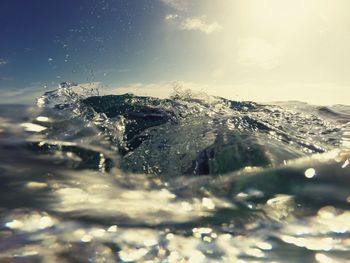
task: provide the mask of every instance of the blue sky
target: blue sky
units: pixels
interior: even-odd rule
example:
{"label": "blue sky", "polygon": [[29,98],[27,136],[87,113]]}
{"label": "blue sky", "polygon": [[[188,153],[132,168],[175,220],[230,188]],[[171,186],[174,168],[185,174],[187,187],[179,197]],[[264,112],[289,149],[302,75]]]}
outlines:
{"label": "blue sky", "polygon": [[37,86],[54,86],[63,81],[85,82],[94,81],[102,82],[106,85],[115,85],[133,82],[150,82],[190,78],[197,64],[198,69],[207,56],[205,48],[198,49],[196,41],[204,41],[203,36],[185,35],[170,26],[166,18],[172,12],[182,10],[180,6],[167,1],[147,0],[116,0],[96,1],[92,0],[58,1],[32,0],[28,1],[16,0],[4,0],[1,4],[1,25],[0,57],[3,62],[0,71],[0,88],[31,88]]}
{"label": "blue sky", "polygon": [[160,29],[156,26],[162,18],[163,6],[158,4],[154,5],[153,1],[142,0],[114,1],[72,0],[57,1],[35,0],[26,1],[18,0],[5,0],[1,2],[0,15],[1,19],[0,28],[1,33],[0,52],[2,61],[7,64],[1,67],[1,88],[9,87],[20,88],[27,86],[44,85],[51,85],[61,81],[73,81],[80,82],[102,80],[110,84],[117,80],[122,82],[128,80],[130,74],[135,74],[143,76],[141,69],[147,65],[155,54],[151,48],[154,40],[159,39],[161,34]]}
{"label": "blue sky", "polygon": [[46,89],[56,88],[61,81],[84,83],[99,83],[107,92],[134,92],[161,96],[175,81],[187,87],[234,99],[265,101],[270,100],[300,100],[318,104],[349,103],[350,67],[350,18],[348,14],[350,3],[346,0],[182,0],[64,0],[58,1],[36,0],[2,0],[0,6],[0,88],[3,92],[2,101],[20,101],[36,95]]}

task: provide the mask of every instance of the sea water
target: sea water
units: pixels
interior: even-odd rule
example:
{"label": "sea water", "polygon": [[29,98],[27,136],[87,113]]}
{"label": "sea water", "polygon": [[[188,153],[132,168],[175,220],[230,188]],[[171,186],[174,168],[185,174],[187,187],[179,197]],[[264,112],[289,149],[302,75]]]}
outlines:
{"label": "sea water", "polygon": [[350,107],[338,105],[331,107],[314,106],[299,102],[260,104],[252,102],[239,102],[180,89],[168,99],[135,96],[131,94],[100,96],[97,90],[66,84],[37,98],[37,105],[0,105],[0,262],[346,262],[350,257],[350,124]]}

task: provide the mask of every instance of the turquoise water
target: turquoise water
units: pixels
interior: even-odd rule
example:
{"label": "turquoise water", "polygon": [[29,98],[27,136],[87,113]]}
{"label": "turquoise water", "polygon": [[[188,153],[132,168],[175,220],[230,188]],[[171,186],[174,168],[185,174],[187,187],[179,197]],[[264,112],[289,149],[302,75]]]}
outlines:
{"label": "turquoise water", "polygon": [[331,107],[314,106],[298,102],[263,104],[248,102],[237,102],[180,89],[169,99],[140,97],[129,94],[121,95],[99,96],[98,90],[89,90],[67,84],[56,90],[43,94],[34,106],[0,105],[0,188],[0,262],[7,262],[344,262],[350,258],[350,182],[349,177],[350,107],[339,105]]}

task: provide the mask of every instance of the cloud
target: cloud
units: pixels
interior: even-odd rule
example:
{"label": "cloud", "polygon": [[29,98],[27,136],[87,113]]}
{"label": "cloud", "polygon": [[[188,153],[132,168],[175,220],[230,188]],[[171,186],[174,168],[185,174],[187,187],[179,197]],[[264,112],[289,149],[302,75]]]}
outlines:
{"label": "cloud", "polygon": [[168,14],[164,19],[175,24],[180,30],[189,31],[199,31],[208,35],[222,30],[224,28],[217,22],[210,22],[212,23],[207,22],[207,20],[205,16],[197,17],[181,18],[181,16],[177,14]]}
{"label": "cloud", "polygon": [[201,1],[177,0],[159,0],[162,2],[173,9],[174,9],[175,13],[166,15],[165,18],[166,21],[174,23],[179,30],[190,31],[199,31],[208,35],[214,32],[220,31],[224,28],[217,22],[208,22],[205,15],[197,16],[188,16],[189,10],[193,14],[200,5]]}
{"label": "cloud", "polygon": [[200,31],[207,34],[210,34],[214,32],[220,31],[224,28],[217,22],[208,23],[205,18],[206,17],[196,17],[194,18],[188,18],[182,21],[181,25],[181,29],[189,31]]}
{"label": "cloud", "polygon": [[179,18],[179,15],[177,14],[168,14],[167,16],[166,14],[165,20],[166,20],[170,21],[175,20]]}
{"label": "cloud", "polygon": [[186,10],[189,6],[189,3],[191,3],[187,0],[159,0],[168,6],[172,8],[177,10],[182,11]]}
{"label": "cloud", "polygon": [[272,69],[276,67],[280,64],[280,58],[283,56],[284,52],[283,48],[279,45],[274,45],[263,39],[259,38],[254,38],[250,38],[240,39],[238,45],[238,63],[245,66],[250,67],[259,67],[263,69],[268,70]]}
{"label": "cloud", "polygon": [[4,66],[4,65],[8,64],[8,61],[4,59],[0,58],[0,66]]}

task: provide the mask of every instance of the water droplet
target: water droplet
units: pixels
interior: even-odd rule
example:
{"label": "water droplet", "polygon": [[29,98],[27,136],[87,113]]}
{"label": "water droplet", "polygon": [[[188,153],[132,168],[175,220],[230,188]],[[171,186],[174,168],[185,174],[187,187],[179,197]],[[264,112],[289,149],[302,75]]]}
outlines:
{"label": "water droplet", "polygon": [[316,174],[316,170],[314,168],[310,168],[306,170],[304,174],[306,178],[310,178],[309,179],[313,178]]}
{"label": "water droplet", "polygon": [[41,132],[47,129],[47,128],[40,125],[35,124],[31,123],[22,123],[20,126],[24,128],[26,131],[33,132]]}
{"label": "water droplet", "polygon": [[202,205],[208,209],[211,210],[215,209],[215,205],[213,201],[209,198],[203,198],[202,201]]}
{"label": "water droplet", "polygon": [[40,116],[36,118],[37,121],[42,122],[48,122],[51,120],[47,117],[44,116]]}
{"label": "water droplet", "polygon": [[86,243],[91,241],[93,237],[90,235],[84,235],[81,239],[82,242]]}
{"label": "water droplet", "polygon": [[23,227],[23,223],[21,221],[17,220],[12,220],[14,221],[8,222],[6,223],[5,226],[12,229],[19,229]]}
{"label": "water droplet", "polygon": [[113,225],[111,226],[106,230],[109,232],[117,232],[117,225]]}

